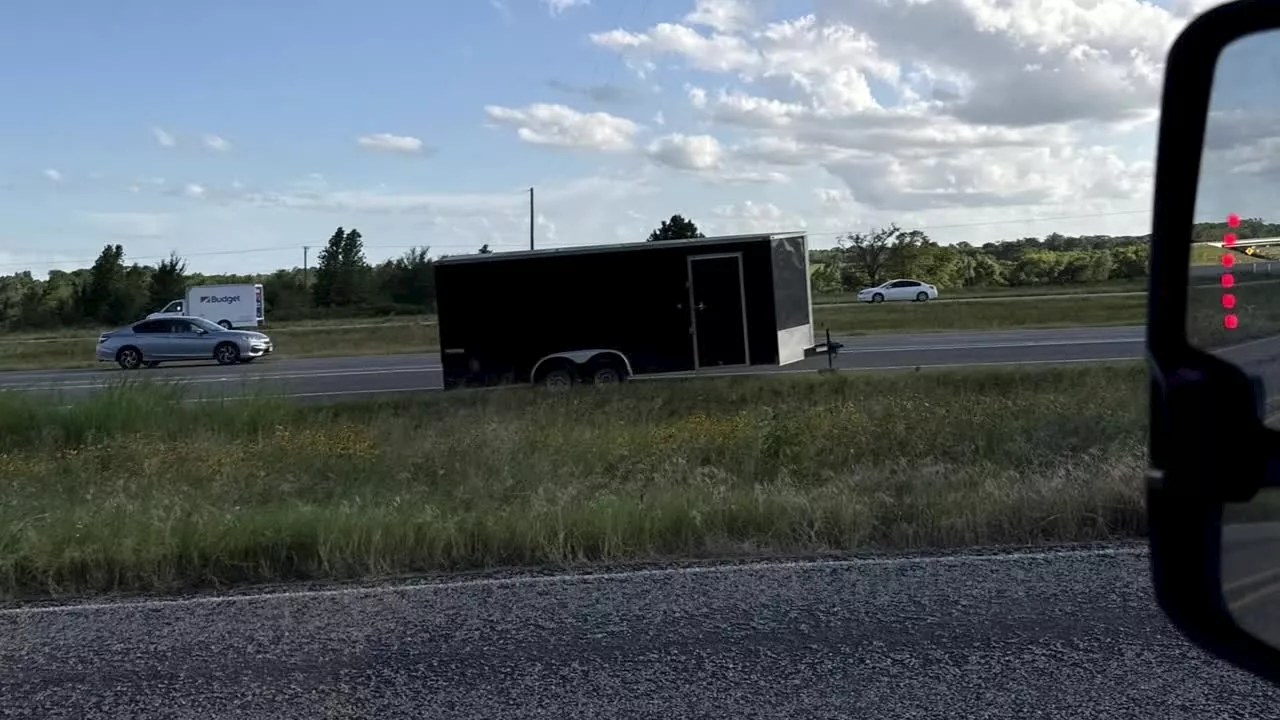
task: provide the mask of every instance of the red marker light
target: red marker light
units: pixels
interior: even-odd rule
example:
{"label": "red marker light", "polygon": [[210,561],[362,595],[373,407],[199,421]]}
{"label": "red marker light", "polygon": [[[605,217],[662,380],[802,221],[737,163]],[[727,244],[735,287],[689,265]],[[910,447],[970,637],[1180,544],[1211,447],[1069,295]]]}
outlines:
{"label": "red marker light", "polygon": [[1224,319],[1224,325],[1226,329],[1235,330],[1238,326],[1238,317],[1234,314],[1227,314]]}
{"label": "red marker light", "polygon": [[1240,223],[1240,218],[1237,214],[1232,213],[1228,217],[1227,223],[1230,228],[1235,228],[1239,227]]}
{"label": "red marker light", "polygon": [[1228,273],[1224,273],[1221,278],[1222,287],[1227,288],[1232,288],[1235,284],[1235,280],[1232,274]]}
{"label": "red marker light", "polygon": [[1234,247],[1238,241],[1238,237],[1236,233],[1228,233],[1224,235],[1224,244],[1228,247]]}
{"label": "red marker light", "polygon": [[1222,256],[1221,261],[1222,265],[1227,268],[1233,267],[1235,263],[1235,259],[1233,255],[1227,254]]}
{"label": "red marker light", "polygon": [[1227,293],[1222,296],[1222,306],[1226,309],[1233,309],[1236,305],[1236,297],[1232,294]]}

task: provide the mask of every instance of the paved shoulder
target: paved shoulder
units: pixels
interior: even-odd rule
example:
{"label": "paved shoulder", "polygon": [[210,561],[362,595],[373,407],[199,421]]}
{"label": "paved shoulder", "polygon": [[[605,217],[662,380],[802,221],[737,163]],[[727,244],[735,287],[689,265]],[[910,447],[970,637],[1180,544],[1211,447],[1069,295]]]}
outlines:
{"label": "paved shoulder", "polygon": [[206,718],[425,717],[441,718],[856,717],[879,718],[1111,718],[1274,717],[1280,693],[1198,652],[1170,629],[1151,599],[1146,558],[1139,550],[934,558],[633,573],[602,577],[464,582],[434,586],[0,613],[0,691],[7,711],[34,717]]}

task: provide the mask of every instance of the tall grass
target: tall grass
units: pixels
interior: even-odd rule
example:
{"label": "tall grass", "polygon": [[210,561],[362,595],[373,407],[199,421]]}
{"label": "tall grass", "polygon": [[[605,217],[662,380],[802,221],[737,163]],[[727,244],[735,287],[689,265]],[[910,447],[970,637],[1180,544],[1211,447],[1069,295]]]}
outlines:
{"label": "tall grass", "polygon": [[158,590],[299,579],[338,578],[509,565],[603,562],[659,557],[1076,541],[1133,536],[1143,531],[1140,490],[1144,435],[1144,368],[1131,364],[1109,367],[863,376],[732,378],[636,383],[606,392],[576,392],[561,398],[523,389],[315,407],[268,400],[174,404],[176,388],[161,394],[122,389],[68,408],[0,395],[0,593],[23,596],[122,590]]}

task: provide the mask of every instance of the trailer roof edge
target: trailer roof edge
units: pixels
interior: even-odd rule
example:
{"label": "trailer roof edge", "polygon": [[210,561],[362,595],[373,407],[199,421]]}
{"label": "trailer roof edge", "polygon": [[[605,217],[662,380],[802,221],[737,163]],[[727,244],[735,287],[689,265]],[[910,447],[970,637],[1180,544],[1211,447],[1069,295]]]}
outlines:
{"label": "trailer roof edge", "polygon": [[635,251],[677,246],[689,247],[710,246],[734,242],[768,241],[776,239],[787,239],[807,236],[807,231],[789,231],[785,232],[741,234],[679,240],[588,245],[567,247],[449,256],[435,260],[435,264],[457,264],[475,262],[488,262],[500,260],[591,254],[624,251]]}

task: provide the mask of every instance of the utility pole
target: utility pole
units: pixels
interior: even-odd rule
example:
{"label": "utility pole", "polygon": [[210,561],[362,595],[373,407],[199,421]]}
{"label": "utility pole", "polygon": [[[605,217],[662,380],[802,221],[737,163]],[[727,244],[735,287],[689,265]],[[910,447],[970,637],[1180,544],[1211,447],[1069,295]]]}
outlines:
{"label": "utility pole", "polygon": [[530,250],[534,250],[535,215],[534,196],[534,189],[532,186],[529,190],[529,236]]}
{"label": "utility pole", "polygon": [[304,261],[303,265],[304,275],[303,279],[304,281],[304,288],[309,287],[309,277],[308,256],[309,246],[303,246]]}

